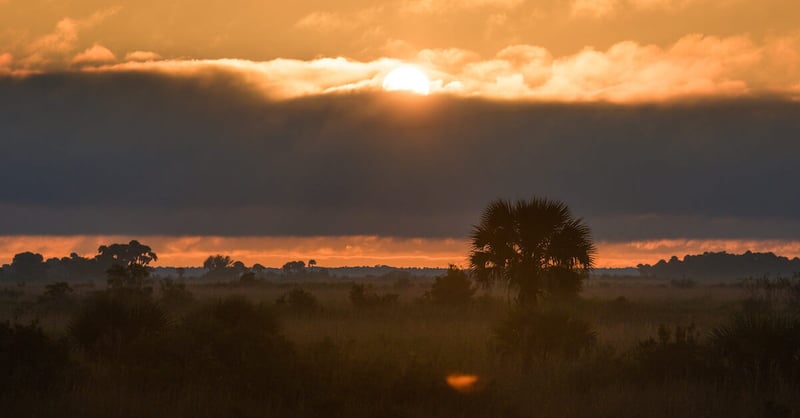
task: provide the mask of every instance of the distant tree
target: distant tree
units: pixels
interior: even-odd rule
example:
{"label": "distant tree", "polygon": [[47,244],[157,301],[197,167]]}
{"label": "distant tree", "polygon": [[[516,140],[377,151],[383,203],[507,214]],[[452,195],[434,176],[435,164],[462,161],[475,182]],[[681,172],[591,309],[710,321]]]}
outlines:
{"label": "distant tree", "polygon": [[285,263],[282,267],[284,274],[289,275],[296,275],[301,274],[305,272],[305,267],[306,265],[304,261],[292,261]]}
{"label": "distant tree", "polygon": [[310,259],[308,262],[308,266],[311,268],[317,265],[317,263],[315,259]]}
{"label": "distant tree", "polygon": [[240,275],[250,271],[249,270],[243,262],[239,261],[235,261],[231,267],[234,273],[235,273]]}
{"label": "distant tree", "polygon": [[151,247],[142,244],[135,240],[131,240],[128,244],[112,244],[107,246],[103,245],[98,248],[98,254],[95,258],[102,263],[109,266],[114,264],[123,265],[139,265],[146,266],[152,261],[157,261],[157,255],[152,251]]}
{"label": "distant tree", "polygon": [[218,278],[230,278],[234,279],[237,278],[249,270],[247,268],[242,262],[233,260],[230,256],[218,255],[210,256],[203,262],[203,267],[208,270],[205,277]]}
{"label": "distant tree", "polygon": [[444,275],[436,277],[431,289],[427,295],[433,303],[445,305],[463,305],[469,303],[472,299],[475,289],[471,280],[467,273],[451,264],[447,271]]}
{"label": "distant tree", "polygon": [[30,252],[25,252],[14,255],[12,263],[9,267],[10,272],[17,280],[22,281],[39,280],[45,278],[46,270],[43,255]]}
{"label": "distant tree", "polygon": [[536,198],[512,202],[501,199],[491,202],[484,212],[478,225],[474,226],[471,238],[472,248],[470,255],[471,268],[478,283],[488,287],[497,282],[504,282],[518,293],[516,299],[520,305],[527,306],[535,305],[538,299],[548,295],[575,296],[580,289],[582,281],[594,264],[595,247],[590,236],[590,230],[581,219],[573,217],[567,205],[559,201]]}
{"label": "distant tree", "polygon": [[233,266],[234,261],[228,256],[218,255],[210,256],[204,261],[203,266],[204,268],[210,271],[223,271]]}

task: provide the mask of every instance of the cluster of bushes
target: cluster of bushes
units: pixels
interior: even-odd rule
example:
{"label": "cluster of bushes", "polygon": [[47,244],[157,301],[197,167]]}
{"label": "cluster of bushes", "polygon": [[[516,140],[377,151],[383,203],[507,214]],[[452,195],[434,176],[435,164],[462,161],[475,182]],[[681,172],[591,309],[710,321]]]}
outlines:
{"label": "cluster of bushes", "polygon": [[[30,411],[31,405],[15,404],[28,396],[55,400],[82,396],[109,388],[139,399],[194,399],[207,397],[216,404],[235,405],[248,415],[297,416],[402,416],[409,407],[441,416],[454,411],[460,416],[482,416],[489,404],[476,405],[451,390],[444,381],[445,371],[429,364],[371,360],[354,357],[328,339],[300,348],[293,345],[282,334],[274,308],[235,297],[196,305],[185,316],[173,317],[148,293],[110,290],[93,294],[81,302],[64,338],[53,338],[45,334],[39,325],[0,324],[0,402],[8,407],[7,412]],[[98,408],[92,415],[108,413],[106,401],[59,411],[60,416],[80,415],[94,407]],[[158,415],[170,407],[154,401],[152,413]],[[303,299],[302,291],[287,292],[286,301]],[[215,416],[210,409],[205,416]]]}
{"label": "cluster of bushes", "polygon": [[595,332],[589,323],[567,309],[549,306],[514,310],[495,329],[494,345],[499,353],[518,362],[523,371],[538,371],[554,361],[571,363],[590,369],[598,367],[587,359],[615,365],[607,376],[610,380],[640,383],[650,382],[659,383],[678,380],[720,384],[734,382],[738,385],[752,383],[760,385],[776,382],[790,382],[800,385],[800,319],[795,312],[748,300],[723,323],[702,334],[694,324],[670,326],[660,325],[655,335],[640,341],[629,349],[619,352],[598,343]]}
{"label": "cluster of bushes", "polygon": [[363,284],[353,284],[349,292],[349,298],[353,306],[358,309],[367,308],[372,308],[391,305],[396,303],[399,299],[399,295],[393,293],[379,294],[375,292],[371,286]]}

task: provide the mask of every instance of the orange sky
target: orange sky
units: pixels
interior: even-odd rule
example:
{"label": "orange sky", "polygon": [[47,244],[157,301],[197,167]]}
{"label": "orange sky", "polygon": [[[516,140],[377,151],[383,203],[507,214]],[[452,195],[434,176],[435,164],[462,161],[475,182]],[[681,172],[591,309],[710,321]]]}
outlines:
{"label": "orange sky", "polygon": [[734,97],[756,95],[800,96],[800,18],[800,3],[793,0],[581,0],[560,1],[496,0],[346,0],[332,4],[307,1],[277,3],[249,0],[181,2],[177,0],[103,2],[88,0],[55,3],[45,0],[0,0],[0,73],[21,75],[45,71],[148,71],[188,76],[217,71],[229,72],[269,97],[281,98],[378,89],[389,70],[405,63],[415,63],[430,77],[432,93],[517,100],[642,102],[694,97]]}
{"label": "orange sky", "polygon": [[[115,242],[127,242],[132,238],[151,246],[159,256],[158,266],[199,266],[208,255],[220,253],[250,265],[260,263],[266,266],[279,267],[287,261],[315,259],[321,267],[388,265],[402,267],[446,267],[450,264],[467,266],[468,241],[452,239],[405,239],[368,236],[340,237],[183,237],[148,236],[142,237],[114,236],[64,236],[60,237],[26,236],[0,237],[0,264],[10,262],[14,254],[26,251],[40,252],[45,258],[66,256],[73,251],[85,256],[95,255],[98,246]],[[762,240],[653,240],[619,243],[599,241],[597,267],[630,267],[640,263],[651,264],[674,255],[698,254],[707,251],[726,251],[732,253],[741,253],[745,251],[770,251],[789,257],[800,256],[800,241]]]}

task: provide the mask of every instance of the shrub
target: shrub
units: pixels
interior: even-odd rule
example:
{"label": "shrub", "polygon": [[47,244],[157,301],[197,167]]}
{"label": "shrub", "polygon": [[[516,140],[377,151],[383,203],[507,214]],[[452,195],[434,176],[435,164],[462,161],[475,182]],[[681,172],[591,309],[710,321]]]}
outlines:
{"label": "shrub", "polygon": [[15,300],[22,296],[23,292],[22,290],[4,287],[4,288],[0,289],[0,298],[5,299],[11,300]]}
{"label": "shrub", "polygon": [[241,274],[239,279],[239,283],[245,286],[248,286],[255,285],[258,281],[254,272],[248,271]]}
{"label": "shrub", "polygon": [[412,287],[412,283],[410,277],[400,277],[394,282],[393,287],[396,290],[402,290],[407,289]]}
{"label": "shrub", "polygon": [[683,289],[687,289],[694,288],[697,286],[697,282],[694,280],[686,278],[687,279],[672,279],[669,284],[673,287]]}
{"label": "shrub", "polygon": [[299,287],[296,287],[282,295],[275,302],[280,306],[296,312],[314,312],[320,310],[320,306],[316,297],[311,293]]}
{"label": "shrub", "polygon": [[288,385],[291,369],[287,367],[287,360],[291,360],[293,351],[287,340],[280,334],[277,320],[272,311],[262,304],[256,305],[240,297],[233,297],[218,302],[206,305],[187,315],[177,329],[170,343],[176,356],[175,361],[183,374],[200,374],[201,378],[197,381],[213,384],[230,384],[241,390],[256,392],[261,389],[275,387],[283,381]]}
{"label": "shrub", "polygon": [[476,290],[472,282],[466,272],[452,265],[448,269],[446,274],[441,276],[436,277],[431,289],[426,295],[433,303],[445,305],[464,305],[470,303]]}
{"label": "shrub", "polygon": [[399,294],[386,294],[380,295],[373,291],[371,287],[363,284],[352,284],[349,294],[349,298],[354,307],[359,308],[371,308],[390,305],[396,303],[399,297]]}
{"label": "shrub", "polygon": [[107,280],[109,288],[114,290],[130,292],[138,292],[148,294],[152,293],[152,288],[148,279],[150,272],[148,267],[140,264],[132,264],[124,266],[116,264],[107,270]]}
{"label": "shrub", "polygon": [[156,338],[167,330],[169,322],[165,312],[149,296],[133,293],[121,293],[113,291],[95,293],[83,303],[76,316],[69,325],[69,335],[73,337],[81,349],[92,357],[118,361],[129,360],[135,362],[141,351],[150,346]]}
{"label": "shrub", "polygon": [[662,324],[658,329],[658,334],[656,338],[652,337],[639,343],[633,351],[632,356],[640,377],[659,379],[697,377],[705,375],[704,348],[700,345],[697,331],[694,324],[685,327],[675,326],[674,331]]}
{"label": "shrub", "polygon": [[728,370],[735,373],[740,372],[751,378],[767,378],[777,373],[793,378],[800,378],[800,320],[794,317],[767,310],[752,309],[736,313],[729,319],[728,323],[713,329],[710,335],[710,347],[716,359]]}
{"label": "shrub", "polygon": [[72,298],[72,294],[74,291],[67,282],[57,282],[49,284],[45,287],[45,291],[38,299],[38,303],[54,307],[62,308],[71,305],[73,301]]}
{"label": "shrub", "polygon": [[24,391],[44,392],[55,388],[63,379],[69,363],[68,350],[66,345],[61,342],[54,341],[47,337],[36,322],[27,325],[13,324],[4,321],[0,326],[0,393],[4,394],[19,391]]}
{"label": "shrub", "polygon": [[562,311],[551,310],[517,309],[495,329],[495,335],[498,345],[498,349],[501,353],[517,355],[521,357],[523,368],[530,369],[535,361],[544,362],[553,357],[572,359],[596,344],[596,334],[589,324]]}
{"label": "shrub", "polygon": [[160,288],[161,302],[166,305],[172,305],[181,306],[189,304],[194,301],[194,296],[186,287],[185,283],[172,280],[173,279],[166,278],[159,281]]}

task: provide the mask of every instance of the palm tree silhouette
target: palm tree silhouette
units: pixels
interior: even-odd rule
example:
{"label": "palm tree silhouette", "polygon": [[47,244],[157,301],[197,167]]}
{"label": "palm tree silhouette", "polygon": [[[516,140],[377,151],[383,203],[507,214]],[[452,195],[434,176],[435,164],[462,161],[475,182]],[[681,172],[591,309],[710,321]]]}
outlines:
{"label": "palm tree silhouette", "polygon": [[474,226],[471,236],[472,245],[470,262],[476,281],[487,288],[496,282],[505,282],[510,289],[517,292],[516,301],[523,306],[535,305],[543,296],[574,296],[579,292],[582,281],[594,265],[595,247],[588,228],[580,218],[574,218],[566,204],[559,201],[540,198],[512,202],[502,199],[493,200],[484,211],[479,225]]}

